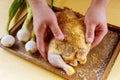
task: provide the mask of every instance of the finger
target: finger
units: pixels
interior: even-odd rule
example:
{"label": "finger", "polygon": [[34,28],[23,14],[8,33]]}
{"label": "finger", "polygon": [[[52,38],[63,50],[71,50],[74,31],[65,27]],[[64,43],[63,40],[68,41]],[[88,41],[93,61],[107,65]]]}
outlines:
{"label": "finger", "polygon": [[56,21],[52,21],[54,22],[50,25],[49,26],[52,32],[56,39],[61,40],[65,39],[64,38],[64,36],[59,26],[58,27],[57,19]]}
{"label": "finger", "polygon": [[47,58],[45,50],[45,46],[44,42],[43,37],[39,36],[42,38],[37,39],[37,47],[42,57],[46,60]]}
{"label": "finger", "polygon": [[36,32],[35,33],[36,35],[37,47],[42,57],[46,60],[47,59],[45,45],[45,40],[44,42],[45,35],[44,37],[46,29],[46,24],[45,26],[44,24],[40,26],[40,29]]}
{"label": "finger", "polygon": [[91,43],[93,42],[94,38],[95,28],[96,26],[92,24],[91,25],[87,24],[86,25],[86,32],[85,36],[86,38],[86,42]]}
{"label": "finger", "polygon": [[92,44],[92,48],[98,45],[102,40],[106,34],[108,30],[107,31],[107,27],[106,30],[104,27],[104,29],[96,31],[96,34],[94,40]]}

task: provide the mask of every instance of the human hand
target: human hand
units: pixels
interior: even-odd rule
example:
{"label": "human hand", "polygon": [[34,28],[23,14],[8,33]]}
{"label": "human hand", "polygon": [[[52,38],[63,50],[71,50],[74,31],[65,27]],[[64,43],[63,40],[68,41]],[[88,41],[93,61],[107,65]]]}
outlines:
{"label": "human hand", "polygon": [[[42,3],[42,4],[37,3],[34,8],[32,5],[33,19],[34,31],[36,36],[37,46],[38,49],[41,55],[44,59],[47,59],[46,56],[47,58],[46,54],[46,50],[45,39],[48,27],[50,30],[51,30],[56,39],[61,40],[65,39],[64,38],[64,36],[61,31],[58,25],[56,17],[54,13],[53,12],[46,3]],[[38,8],[35,8],[36,7]]]}
{"label": "human hand", "polygon": [[84,22],[86,26],[86,32],[85,37],[86,35],[86,41],[92,43],[91,49],[92,48],[98,45],[106,34],[108,30],[107,25],[105,11],[105,7],[98,5],[100,6],[98,6],[93,5],[89,7],[86,13]]}

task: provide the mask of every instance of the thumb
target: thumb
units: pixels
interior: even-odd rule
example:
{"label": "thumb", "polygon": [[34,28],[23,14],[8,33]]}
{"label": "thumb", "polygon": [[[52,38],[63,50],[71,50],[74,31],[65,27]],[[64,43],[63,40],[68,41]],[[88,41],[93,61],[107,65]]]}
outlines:
{"label": "thumb", "polygon": [[94,38],[95,29],[95,25],[90,25],[86,24],[86,32],[85,36],[86,38],[86,42],[91,43],[93,42]]}

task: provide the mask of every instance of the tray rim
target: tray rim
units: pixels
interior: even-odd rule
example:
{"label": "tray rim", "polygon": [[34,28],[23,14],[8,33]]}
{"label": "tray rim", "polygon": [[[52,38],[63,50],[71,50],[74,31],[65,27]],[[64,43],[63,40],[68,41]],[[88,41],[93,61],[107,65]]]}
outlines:
{"label": "tray rim", "polygon": [[113,52],[112,56],[106,67],[104,72],[101,78],[101,80],[106,80],[109,75],[110,72],[117,58],[120,51],[120,40],[119,40],[117,45],[116,46],[116,47]]}

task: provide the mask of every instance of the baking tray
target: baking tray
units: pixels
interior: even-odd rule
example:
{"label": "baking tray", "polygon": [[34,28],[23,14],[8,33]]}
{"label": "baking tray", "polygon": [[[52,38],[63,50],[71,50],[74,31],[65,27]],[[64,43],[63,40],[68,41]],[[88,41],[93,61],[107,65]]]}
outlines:
{"label": "baking tray", "polygon": [[[31,55],[25,51],[24,47],[24,43],[21,42],[17,40],[16,36],[16,32],[20,29],[26,17],[26,15],[25,15],[9,30],[10,34],[14,36],[16,40],[15,45],[9,48],[5,47],[0,44],[1,47],[6,50],[20,57],[37,65],[44,68],[45,69],[54,73],[66,79],[71,80],[106,80],[109,73],[115,61],[120,50],[120,27],[109,24],[108,25],[109,30],[107,34],[102,41],[98,46],[92,49],[88,55],[88,60],[86,64],[82,65],[79,64],[77,67],[74,67],[76,71],[76,73],[70,76],[71,75],[68,75],[62,70],[58,68],[53,67],[53,66],[43,59],[39,53],[39,52],[34,53],[36,54]],[[58,12],[62,10],[62,9],[54,7],[53,8],[54,12]],[[78,16],[76,17],[82,17],[84,16],[77,12],[74,13]],[[31,20],[30,26],[32,26],[32,22]]]}

